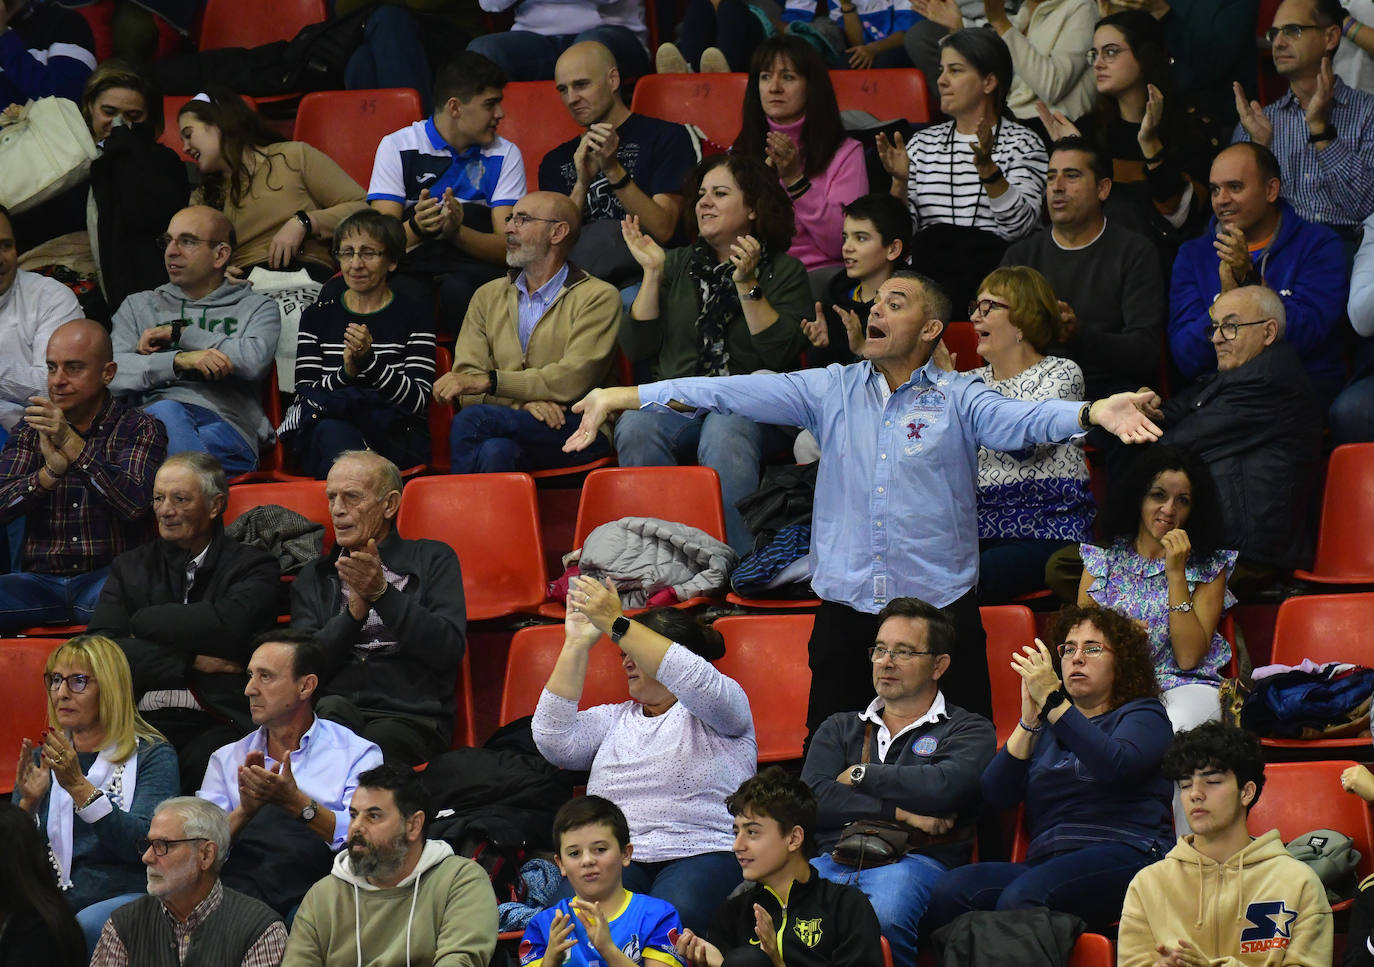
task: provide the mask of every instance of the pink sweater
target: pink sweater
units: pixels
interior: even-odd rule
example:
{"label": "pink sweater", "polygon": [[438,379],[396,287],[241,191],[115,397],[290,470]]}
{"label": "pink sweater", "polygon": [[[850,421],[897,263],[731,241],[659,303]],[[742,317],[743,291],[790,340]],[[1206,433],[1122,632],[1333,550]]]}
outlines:
{"label": "pink sweater", "polygon": [[[789,253],[801,261],[808,270],[841,264],[841,236],[843,221],[843,207],[855,199],[870,192],[862,147],[856,140],[845,138],[840,144],[825,171],[810,178],[811,188],[794,202],[796,229]],[[801,131],[805,118],[784,126],[768,121],[770,129],[786,135],[803,150]]]}

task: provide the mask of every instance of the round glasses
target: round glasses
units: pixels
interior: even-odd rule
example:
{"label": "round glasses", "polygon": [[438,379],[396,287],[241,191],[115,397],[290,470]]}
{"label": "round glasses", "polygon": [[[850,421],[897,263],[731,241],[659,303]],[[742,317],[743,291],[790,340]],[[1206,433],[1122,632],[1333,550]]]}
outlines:
{"label": "round glasses", "polygon": [[58,691],[65,680],[71,692],[76,693],[81,693],[85,691],[89,683],[96,681],[93,675],[78,673],[65,676],[55,672],[44,675],[44,682],[49,691]]}
{"label": "round glasses", "polygon": [[1107,44],[1100,48],[1090,48],[1085,52],[1087,63],[1091,65],[1095,64],[1099,58],[1105,63],[1109,64],[1114,62],[1119,57],[1121,53],[1130,51],[1130,48],[1123,45],[1113,44]]}

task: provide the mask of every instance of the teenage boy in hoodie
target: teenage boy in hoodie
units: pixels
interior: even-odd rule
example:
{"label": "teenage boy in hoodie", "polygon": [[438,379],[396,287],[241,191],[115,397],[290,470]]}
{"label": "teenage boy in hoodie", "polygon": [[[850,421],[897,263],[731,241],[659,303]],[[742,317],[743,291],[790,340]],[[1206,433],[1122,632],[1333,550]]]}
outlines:
{"label": "teenage boy in hoodie", "polygon": [[520,967],[633,967],[658,964],[683,967],[674,947],[683,929],[673,904],[652,896],[632,893],[623,887],[622,871],[631,863],[632,848],[627,820],[615,803],[594,794],[574,798],[560,807],[553,820],[553,836],[558,866],[576,894],[537,914],[527,925],[519,947]]}
{"label": "teenage boy in hoodie", "polygon": [[1117,967],[1325,967],[1332,963],[1332,916],[1323,885],[1311,869],[1289,855],[1276,829],[1252,839],[1245,822],[1264,785],[1264,765],[1258,740],[1247,732],[1215,721],[1176,735],[1160,770],[1178,782],[1192,835],[1184,835],[1164,859],[1141,870],[1129,885],[1120,925]]}
{"label": "teenage boy in hoodie", "polygon": [[808,785],[774,765],[744,782],[725,802],[734,819],[734,850],[745,880],[754,883],[754,888],[734,895],[719,909],[708,941],[685,929],[676,947],[680,956],[693,967],[882,967],[880,924],[866,896],[856,887],[823,879],[807,859],[815,853],[816,801]]}
{"label": "teenage boy in hoodie", "polygon": [[261,405],[263,386],[269,375],[280,335],[280,314],[275,302],[244,284],[226,281],[225,272],[236,242],[232,226],[223,213],[202,205],[178,211],[161,240],[170,283],[128,297],[113,316],[112,337],[118,370],[110,390],[162,421],[168,432],[168,454],[190,450],[207,452],[216,457],[230,477],[256,469],[260,444],[271,442],[274,433]]}
{"label": "teenage boy in hoodie", "polygon": [[331,874],[314,885],[302,901],[293,924],[282,967],[351,967],[362,962],[377,967],[405,967],[414,963],[459,967],[485,967],[494,953],[498,927],[495,897],[486,873],[474,861],[456,856],[443,840],[426,840],[423,835],[430,801],[417,773],[404,766],[382,765],[361,774],[349,808],[350,823],[346,848],[336,856]]}

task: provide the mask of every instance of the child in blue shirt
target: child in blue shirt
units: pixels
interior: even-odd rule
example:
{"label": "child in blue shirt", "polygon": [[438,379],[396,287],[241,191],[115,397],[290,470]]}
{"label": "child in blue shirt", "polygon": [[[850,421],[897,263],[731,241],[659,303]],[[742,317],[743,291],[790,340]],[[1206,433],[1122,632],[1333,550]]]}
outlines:
{"label": "child in blue shirt", "polygon": [[575,896],[539,913],[528,924],[519,947],[520,967],[627,967],[650,964],[684,967],[674,949],[682,929],[677,911],[666,901],[625,890],[621,873],[630,864],[633,849],[625,816],[615,804],[599,796],[583,796],[567,802],[555,815],[553,830],[557,864],[575,892]]}

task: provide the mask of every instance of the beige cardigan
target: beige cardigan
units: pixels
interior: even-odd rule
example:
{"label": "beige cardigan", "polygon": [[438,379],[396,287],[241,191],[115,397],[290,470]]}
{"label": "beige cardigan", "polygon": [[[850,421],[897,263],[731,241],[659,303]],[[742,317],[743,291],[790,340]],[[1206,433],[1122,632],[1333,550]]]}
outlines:
{"label": "beige cardigan", "polygon": [[1018,119],[1036,118],[1036,99],[1044,100],[1052,111],[1062,112],[1072,121],[1089,113],[1096,96],[1095,80],[1086,60],[1086,52],[1091,47],[1095,24],[1099,16],[1095,0],[1043,0],[1032,14],[1024,4],[1011,18],[1014,28],[1001,35],[1011,52],[1015,73],[1008,97],[1008,107]]}

